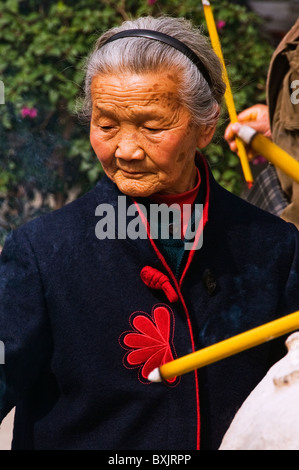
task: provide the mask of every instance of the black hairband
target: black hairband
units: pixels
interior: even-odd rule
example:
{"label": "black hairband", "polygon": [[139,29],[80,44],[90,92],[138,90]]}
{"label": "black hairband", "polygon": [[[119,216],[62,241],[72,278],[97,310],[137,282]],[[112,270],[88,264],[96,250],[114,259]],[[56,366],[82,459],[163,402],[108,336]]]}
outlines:
{"label": "black hairband", "polygon": [[204,64],[194,52],[186,45],[177,39],[173,37],[160,32],[151,30],[143,29],[132,29],[119,32],[109,38],[103,45],[108,43],[122,38],[131,37],[141,37],[159,41],[171,46],[181,52],[191,60],[197,67],[202,74],[209,85],[211,86],[211,79],[209,74]]}

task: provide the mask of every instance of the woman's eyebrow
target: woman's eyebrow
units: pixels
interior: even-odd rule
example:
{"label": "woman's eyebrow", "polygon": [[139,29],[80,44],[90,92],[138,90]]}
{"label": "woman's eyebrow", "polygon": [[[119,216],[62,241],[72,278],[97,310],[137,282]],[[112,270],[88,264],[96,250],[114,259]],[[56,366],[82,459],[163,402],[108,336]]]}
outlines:
{"label": "woman's eyebrow", "polygon": [[[165,115],[160,113],[153,109],[152,110],[138,109],[130,110],[127,108],[124,110],[129,113],[139,121],[161,121],[165,119]],[[120,118],[119,114],[111,109],[96,104],[94,109],[97,116],[101,116],[110,118],[116,120]]]}
{"label": "woman's eyebrow", "polygon": [[113,111],[96,104],[94,108],[95,111],[97,115],[101,115],[107,117],[115,118],[115,113],[113,113]]}

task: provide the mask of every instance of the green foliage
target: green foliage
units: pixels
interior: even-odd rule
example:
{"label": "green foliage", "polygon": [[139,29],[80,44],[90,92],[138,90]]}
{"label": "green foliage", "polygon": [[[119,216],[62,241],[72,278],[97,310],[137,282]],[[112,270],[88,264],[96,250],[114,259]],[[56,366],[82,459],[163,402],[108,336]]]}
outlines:
{"label": "green foliage", "polygon": [[[0,193],[8,199],[12,209],[17,215],[12,222],[7,223],[5,231],[24,222],[20,201],[22,197],[30,198],[36,189],[45,197],[51,193],[54,198],[54,208],[64,204],[71,187],[79,187],[82,194],[101,176],[101,168],[89,144],[88,128],[78,121],[75,110],[77,99],[82,93],[84,62],[96,39],[103,31],[128,19],[143,15],[159,15],[184,16],[198,25],[205,25],[201,2],[197,0],[160,0],[156,1],[136,0],[86,0],[72,1],[3,0],[0,5],[0,78],[5,86],[5,104],[0,105]],[[237,111],[265,99],[265,83],[272,47],[260,32],[261,20],[241,6],[226,1],[214,0],[212,4],[216,22],[222,21],[219,34],[233,90]],[[238,158],[230,152],[223,138],[223,132],[228,120],[224,106],[222,119],[213,142],[205,151],[217,180],[229,190],[240,194],[243,178]]]}

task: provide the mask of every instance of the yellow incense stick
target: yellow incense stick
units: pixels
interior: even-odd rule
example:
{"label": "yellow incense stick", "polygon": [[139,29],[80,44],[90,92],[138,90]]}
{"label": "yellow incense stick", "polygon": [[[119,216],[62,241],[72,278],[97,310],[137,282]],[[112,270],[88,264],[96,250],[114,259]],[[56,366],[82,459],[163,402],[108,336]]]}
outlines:
{"label": "yellow incense stick", "polygon": [[245,125],[240,127],[239,131],[237,133],[240,138],[246,143],[250,145],[255,152],[262,155],[269,161],[279,168],[289,176],[295,181],[299,184],[299,162],[291,156],[281,148],[275,144],[270,140],[250,127]]}
{"label": "yellow incense stick", "polygon": [[148,379],[153,382],[160,382],[162,379],[167,380],[176,377],[205,366],[233,355],[293,331],[299,328],[299,311],[293,313],[250,330],[220,342],[167,363],[155,369],[149,374]]}
{"label": "yellow incense stick", "polygon": [[[212,45],[215,52],[220,60],[222,64],[223,70],[223,79],[226,85],[225,100],[231,123],[237,122],[238,120],[232,93],[228,76],[223,56],[219,38],[211,6],[209,0],[202,0],[203,7],[207,25]],[[243,142],[240,139],[236,138],[236,142],[237,146],[244,177],[246,181],[249,188],[253,185],[253,178]]]}

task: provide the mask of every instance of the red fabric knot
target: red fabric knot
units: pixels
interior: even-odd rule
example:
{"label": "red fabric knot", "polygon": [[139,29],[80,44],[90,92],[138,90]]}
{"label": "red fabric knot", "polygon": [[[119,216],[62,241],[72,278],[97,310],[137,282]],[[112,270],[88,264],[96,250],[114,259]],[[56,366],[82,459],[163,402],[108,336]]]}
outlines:
{"label": "red fabric knot", "polygon": [[146,266],[141,270],[140,274],[142,281],[149,287],[155,289],[162,289],[167,297],[168,301],[172,303],[178,301],[178,297],[177,293],[171,284],[169,278],[158,270],[150,266]]}
{"label": "red fabric knot", "polygon": [[[125,367],[130,368],[139,368],[139,381],[148,383],[147,378],[151,371],[165,363],[173,360],[175,352],[173,344],[174,322],[174,317],[173,313],[167,305],[159,305],[153,308],[151,316],[144,312],[134,312],[130,318],[130,324],[133,331],[125,332],[120,336],[120,343],[122,347],[128,351],[123,360]],[[174,378],[167,381],[169,385],[173,385],[177,378]]]}

